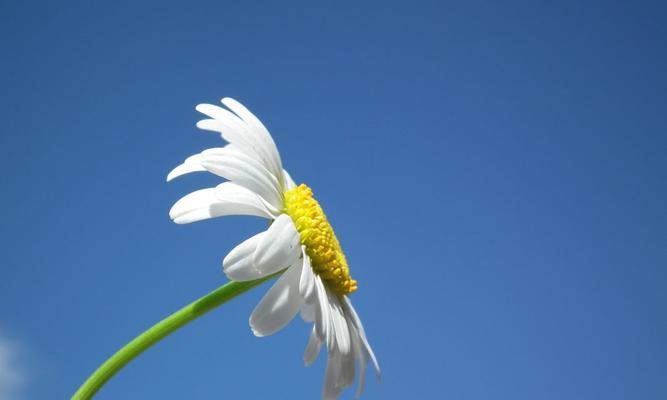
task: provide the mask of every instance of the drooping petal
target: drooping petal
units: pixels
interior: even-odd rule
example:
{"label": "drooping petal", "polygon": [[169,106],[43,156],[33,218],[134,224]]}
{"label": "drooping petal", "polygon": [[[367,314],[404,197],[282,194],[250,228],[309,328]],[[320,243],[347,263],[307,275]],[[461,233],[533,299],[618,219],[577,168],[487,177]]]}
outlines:
{"label": "drooping petal", "polygon": [[336,295],[328,292],[330,312],[334,329],[337,349],[341,354],[346,355],[350,352],[350,335],[343,309]]}
{"label": "drooping petal", "polygon": [[355,394],[355,398],[358,399],[363,392],[365,385],[365,381],[367,366],[368,357],[365,349],[362,349],[359,336],[355,327],[352,321],[349,321],[348,325],[350,326],[352,349],[354,356],[359,362],[359,377],[357,389]]}
{"label": "drooping petal", "polygon": [[[290,265],[296,261],[301,253],[300,237],[290,217],[286,214],[282,214],[273,222],[262,239],[258,244],[253,257],[253,262],[257,269],[261,271],[271,270],[276,271]],[[297,291],[299,287],[297,280]]]}
{"label": "drooping petal", "polygon": [[354,358],[353,354],[343,354],[335,350],[329,352],[325,376],[325,380],[323,390],[323,397],[326,399],[335,399],[340,395],[341,391],[353,383],[355,371]]}
{"label": "drooping petal", "polygon": [[355,369],[355,355],[350,352],[346,354],[342,354],[342,361],[341,366],[342,370],[340,374],[339,378],[337,382],[337,386],[341,388],[345,388],[350,386],[354,383]]}
{"label": "drooping petal", "polygon": [[314,326],[311,332],[306,349],[304,353],[304,362],[306,366],[310,366],[316,359],[320,352],[322,343],[315,332]]}
{"label": "drooping petal", "polygon": [[270,335],[281,329],[294,318],[303,300],[299,294],[298,285],[302,264],[297,262],[296,264],[287,269],[283,274],[267,293],[254,310],[250,318],[250,325],[252,330],[255,335],[260,337]]}
{"label": "drooping petal", "polygon": [[362,324],[360,319],[357,314],[351,302],[347,296],[342,296],[342,300],[345,310],[346,314],[350,317],[349,319],[353,324],[357,331],[363,348],[366,352],[370,358],[373,364],[378,379],[382,378],[381,377],[381,372],[379,364],[369,343],[366,336],[365,331]]}
{"label": "drooping petal", "polygon": [[315,324],[316,332],[319,338],[326,343],[328,348],[333,347],[330,345],[332,336],[330,333],[331,330],[330,325],[329,308],[327,305],[327,295],[320,277],[316,275],[315,280],[315,287],[317,298],[316,302],[317,306],[315,309]]}
{"label": "drooping petal", "polygon": [[280,187],[275,177],[263,166],[257,161],[241,152],[232,145],[229,145],[223,148],[213,151],[207,150],[201,153],[201,165],[209,171],[217,175],[227,179],[256,193],[271,205],[274,209],[279,210],[283,208],[282,193]]}
{"label": "drooping petal", "polygon": [[342,390],[337,384],[341,371],[341,366],[342,360],[340,354],[336,352],[329,352],[325,374],[325,380],[323,390],[323,398],[326,400],[334,400],[338,398]]}
{"label": "drooping petal", "polygon": [[306,250],[305,246],[302,246],[302,251],[303,267],[300,281],[299,286],[300,293],[306,302],[311,303],[312,299],[315,294],[315,286],[314,275],[311,264],[309,256],[306,254]]}
{"label": "drooping petal", "polygon": [[312,303],[307,303],[305,301],[301,308],[300,313],[302,319],[307,322],[315,322],[316,318],[316,307],[319,307],[319,305]]}

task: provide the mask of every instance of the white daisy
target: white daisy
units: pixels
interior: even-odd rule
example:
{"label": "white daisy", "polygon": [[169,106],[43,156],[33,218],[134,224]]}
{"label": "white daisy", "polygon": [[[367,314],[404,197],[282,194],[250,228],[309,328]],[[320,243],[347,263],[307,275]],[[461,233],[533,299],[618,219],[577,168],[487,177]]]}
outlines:
{"label": "white daisy", "polygon": [[266,336],[277,332],[292,320],[299,311],[303,320],[314,323],[303,358],[307,366],[313,363],[320,351],[322,344],[326,345],[328,356],[323,393],[325,399],[336,399],[342,390],[353,383],[356,363],[360,369],[357,397],[363,392],[367,362],[371,361],[379,379],[381,370],[366,337],[363,326],[350,301],[348,295],[357,289],[357,282],[351,278],[347,262],[334,232],[318,202],[314,199],[311,189],[303,184],[297,186],[282,165],[281,159],[271,135],[259,119],[241,104],[228,97],[221,101],[230,110],[210,104],[200,104],[195,109],[211,118],[198,121],[197,126],[201,129],[218,132],[228,144],[224,147],[208,149],[190,157],[169,173],[167,180],[195,171],[208,171],[228,180],[216,187],[199,190],[187,195],[176,202],[170,211],[170,216],[176,223],[183,224],[226,215],[251,215],[269,219],[268,229],[242,242],[227,255],[223,262],[223,269],[229,279],[237,281],[256,280],[284,270],[281,276],[255,308],[250,318],[250,327],[256,336]]}

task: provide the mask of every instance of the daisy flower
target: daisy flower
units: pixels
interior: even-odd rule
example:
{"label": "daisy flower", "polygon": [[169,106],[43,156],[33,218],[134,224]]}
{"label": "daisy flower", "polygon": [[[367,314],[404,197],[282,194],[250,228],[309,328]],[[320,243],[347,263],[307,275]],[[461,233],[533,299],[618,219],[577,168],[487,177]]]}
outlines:
{"label": "daisy flower", "polygon": [[235,281],[250,281],[281,273],[280,277],[251,313],[249,322],[253,333],[259,337],[271,335],[284,327],[299,313],[304,321],[313,324],[304,356],[306,367],[313,363],[324,344],[328,354],[323,393],[325,399],[336,399],[344,388],[352,385],[357,364],[359,369],[358,397],[363,390],[367,363],[371,362],[379,379],[380,368],[368,341],[362,324],[349,298],[350,294],[357,290],[357,283],[351,276],[347,261],[332,227],[310,188],[304,184],[296,185],[283,166],[276,146],[269,132],[259,119],[240,103],[230,98],[221,101],[229,109],[209,104],[200,104],[195,109],[209,117],[198,122],[197,126],[201,129],[220,133],[227,146],[205,150],[188,158],[168,174],[167,181],[191,172],[207,171],[227,180],[215,187],[195,191],[178,200],[170,211],[170,216],[178,225],[228,215],[249,215],[265,218],[270,222],[267,230],[249,238],[237,246],[223,260],[223,270],[229,279]]}

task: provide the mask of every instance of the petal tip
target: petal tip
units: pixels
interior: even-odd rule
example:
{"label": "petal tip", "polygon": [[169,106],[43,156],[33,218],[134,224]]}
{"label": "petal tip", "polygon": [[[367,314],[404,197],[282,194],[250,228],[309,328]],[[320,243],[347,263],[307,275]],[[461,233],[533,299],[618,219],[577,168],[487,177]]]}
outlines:
{"label": "petal tip", "polygon": [[253,326],[251,321],[250,327],[252,332],[254,336],[259,337],[263,337],[267,336],[266,334],[261,332],[254,327]]}

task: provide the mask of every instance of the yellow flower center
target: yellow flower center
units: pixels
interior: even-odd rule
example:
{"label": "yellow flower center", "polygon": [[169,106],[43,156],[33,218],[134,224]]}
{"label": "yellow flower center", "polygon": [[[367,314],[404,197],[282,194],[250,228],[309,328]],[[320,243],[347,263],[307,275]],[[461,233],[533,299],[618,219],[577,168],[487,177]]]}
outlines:
{"label": "yellow flower center", "polygon": [[284,193],[285,203],[284,212],[291,217],[300,235],[302,245],[306,246],[306,252],[310,259],[313,271],[318,274],[329,288],[340,295],[347,295],[357,290],[357,282],[351,278],[347,262],[338,240],[320,205],[313,197],[312,190],[306,184],[302,184]]}

